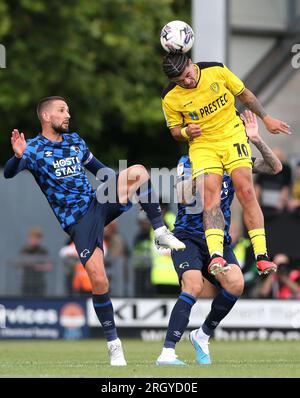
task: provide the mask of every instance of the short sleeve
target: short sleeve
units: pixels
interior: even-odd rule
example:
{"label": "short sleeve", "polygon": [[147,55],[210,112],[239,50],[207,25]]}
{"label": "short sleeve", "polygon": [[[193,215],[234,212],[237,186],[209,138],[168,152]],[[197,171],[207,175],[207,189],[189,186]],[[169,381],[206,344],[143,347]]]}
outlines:
{"label": "short sleeve", "polygon": [[236,96],[242,94],[245,89],[245,86],[243,82],[229,69],[224,65],[224,67],[222,68],[224,76],[226,82],[226,86],[233,95]]}
{"label": "short sleeve", "polygon": [[172,128],[176,126],[182,126],[183,124],[183,116],[181,112],[176,111],[167,103],[165,99],[163,99],[162,102],[162,107],[164,115],[166,120],[167,126],[168,128]]}
{"label": "short sleeve", "polygon": [[93,156],[92,152],[89,149],[85,141],[81,138],[81,143],[82,149],[81,147],[83,154],[82,162],[85,166],[86,165],[92,160]]}

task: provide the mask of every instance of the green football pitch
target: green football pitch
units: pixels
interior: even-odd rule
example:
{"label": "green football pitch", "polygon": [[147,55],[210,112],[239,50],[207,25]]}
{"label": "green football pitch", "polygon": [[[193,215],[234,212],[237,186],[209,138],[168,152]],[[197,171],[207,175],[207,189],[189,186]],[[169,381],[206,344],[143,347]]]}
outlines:
{"label": "green football pitch", "polygon": [[177,355],[188,364],[184,367],[160,366],[155,365],[155,359],[159,355],[162,343],[158,342],[144,342],[140,340],[123,339],[123,343],[128,365],[127,367],[109,367],[106,343],[102,340],[62,341],[0,341],[0,351],[1,355],[0,368],[0,377],[28,377],[43,378],[72,377],[125,378],[142,377],[146,378],[167,377],[173,378],[184,377],[202,378],[217,377],[273,377],[300,377],[300,344],[296,341],[283,342],[279,341],[244,341],[229,342],[211,341],[210,348],[213,364],[209,366],[200,366],[195,363],[194,349],[188,341],[184,341],[178,344]]}

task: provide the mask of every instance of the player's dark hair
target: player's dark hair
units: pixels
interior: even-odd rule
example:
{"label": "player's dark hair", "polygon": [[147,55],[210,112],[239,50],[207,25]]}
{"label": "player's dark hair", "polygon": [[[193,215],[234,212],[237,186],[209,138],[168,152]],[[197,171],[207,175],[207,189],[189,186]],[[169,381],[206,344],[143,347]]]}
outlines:
{"label": "player's dark hair", "polygon": [[61,100],[65,102],[66,102],[64,98],[59,96],[48,96],[50,97],[46,97],[40,100],[37,106],[37,114],[40,119],[40,117],[41,113],[44,107],[53,101],[57,100]]}
{"label": "player's dark hair", "polygon": [[182,74],[188,64],[189,59],[186,54],[180,52],[177,52],[173,53],[169,53],[164,57],[163,61],[162,68],[164,72],[168,78],[173,78],[178,76]]}

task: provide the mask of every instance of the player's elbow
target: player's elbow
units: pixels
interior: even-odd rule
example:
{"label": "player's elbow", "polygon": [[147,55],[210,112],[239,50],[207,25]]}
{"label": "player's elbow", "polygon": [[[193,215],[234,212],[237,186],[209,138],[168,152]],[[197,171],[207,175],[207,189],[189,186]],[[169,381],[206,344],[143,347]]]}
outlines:
{"label": "player's elbow", "polygon": [[10,172],[10,170],[8,170],[5,166],[4,171],[4,175],[5,179],[9,179],[13,177],[14,176],[13,173]]}
{"label": "player's elbow", "polygon": [[280,173],[282,170],[282,164],[279,159],[278,162],[276,162],[272,168],[271,173],[269,173],[275,175]]}
{"label": "player's elbow", "polygon": [[273,170],[273,174],[275,175],[280,173],[282,171],[283,167],[281,161],[278,161],[274,166]]}

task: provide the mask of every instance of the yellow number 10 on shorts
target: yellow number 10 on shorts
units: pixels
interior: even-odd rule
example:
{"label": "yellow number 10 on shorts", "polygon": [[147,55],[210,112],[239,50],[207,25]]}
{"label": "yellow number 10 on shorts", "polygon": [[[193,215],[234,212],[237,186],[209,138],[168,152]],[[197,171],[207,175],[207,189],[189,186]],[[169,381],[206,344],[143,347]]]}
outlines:
{"label": "yellow number 10 on shorts", "polygon": [[225,169],[230,176],[233,170],[240,167],[245,167],[252,168],[251,149],[244,129],[238,133],[234,134],[234,136],[227,138],[222,141],[218,140],[217,142],[205,140],[201,141],[201,137],[196,143],[191,142],[190,145],[189,155],[191,160],[193,171],[193,178],[206,173],[215,173],[223,176]]}

